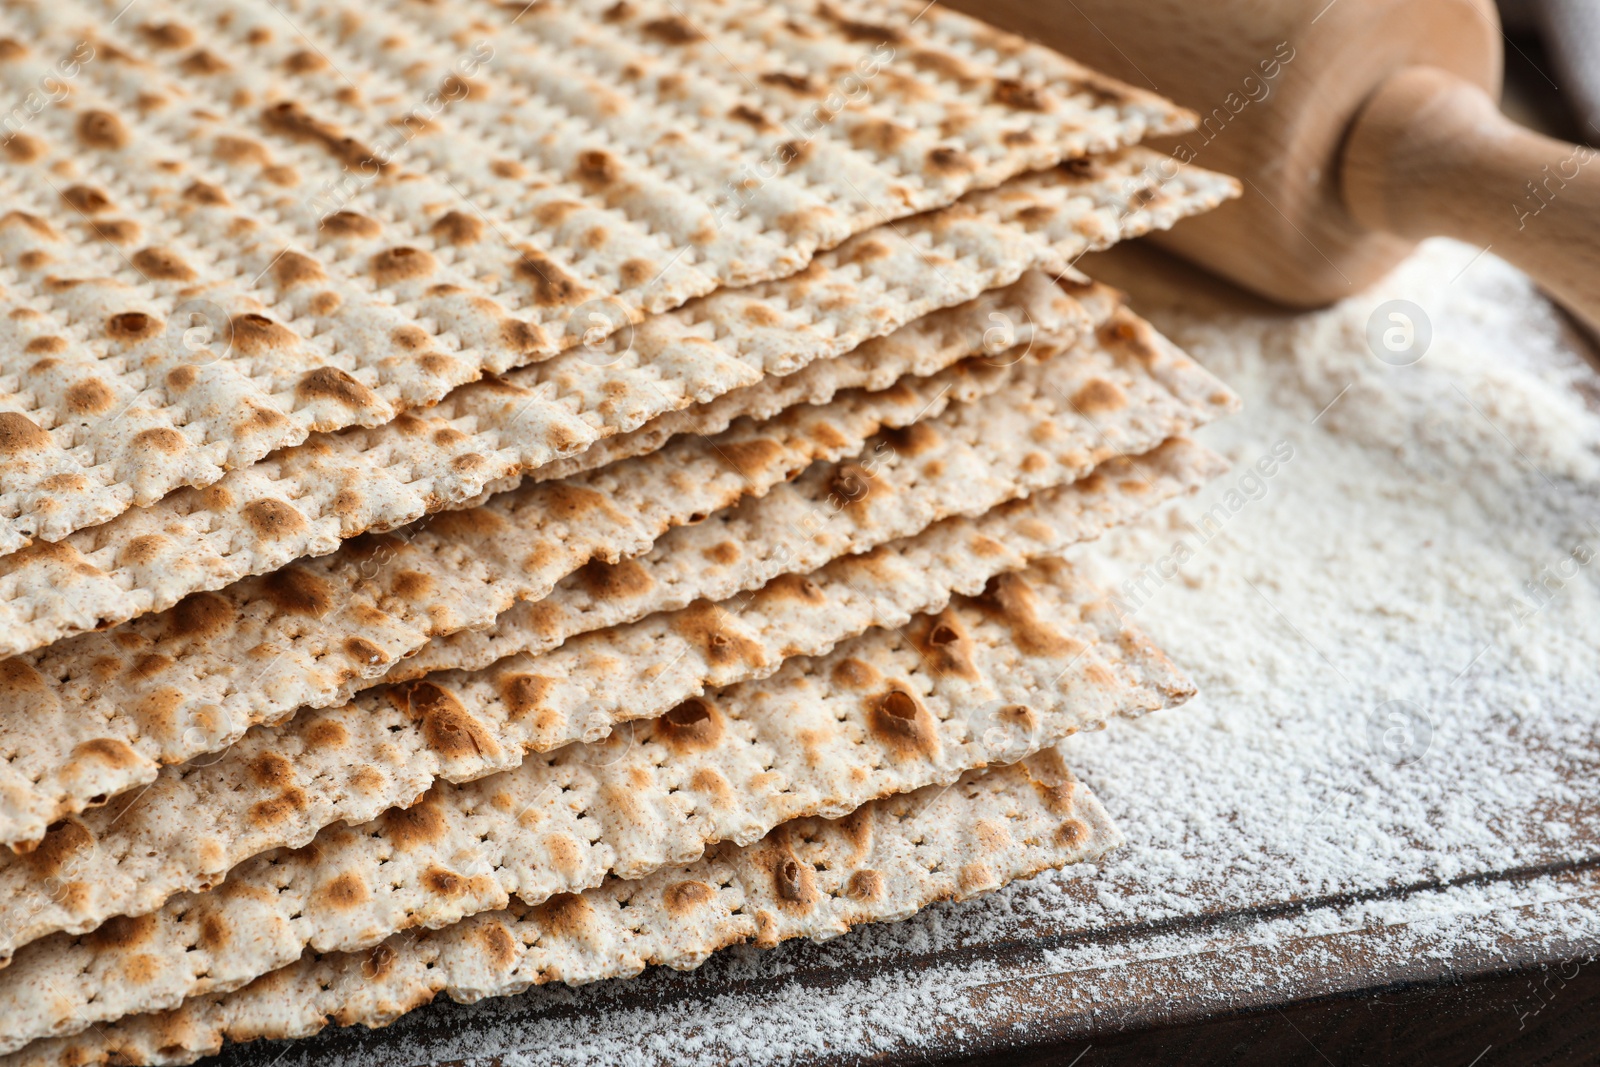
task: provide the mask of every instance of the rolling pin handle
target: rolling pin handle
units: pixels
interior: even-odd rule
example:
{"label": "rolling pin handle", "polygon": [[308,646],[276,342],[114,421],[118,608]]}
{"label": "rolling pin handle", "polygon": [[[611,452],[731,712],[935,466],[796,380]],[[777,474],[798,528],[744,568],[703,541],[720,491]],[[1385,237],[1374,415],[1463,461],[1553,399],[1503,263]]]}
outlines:
{"label": "rolling pin handle", "polygon": [[1509,121],[1481,88],[1440,69],[1411,66],[1389,77],[1366,102],[1349,130],[1344,149],[1341,177],[1345,202],[1354,219],[1365,227],[1416,240],[1443,234],[1490,249],[1530,274],[1546,291],[1591,325],[1600,325],[1600,150],[1542,136]]}

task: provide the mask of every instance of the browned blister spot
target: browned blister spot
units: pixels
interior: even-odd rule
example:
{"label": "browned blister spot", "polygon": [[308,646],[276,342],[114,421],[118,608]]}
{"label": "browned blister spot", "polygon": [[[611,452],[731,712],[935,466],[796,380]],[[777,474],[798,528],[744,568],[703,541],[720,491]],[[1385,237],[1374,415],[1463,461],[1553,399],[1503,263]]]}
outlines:
{"label": "browned blister spot", "polygon": [[172,392],[180,394],[192,386],[198,379],[199,371],[195,366],[186,364],[177,367],[168,372],[165,378],[166,385]]}
{"label": "browned blister spot", "polygon": [[390,584],[390,589],[393,594],[409,601],[419,600],[433,592],[436,587],[436,581],[432,576],[413,570],[406,569],[396,572]]}
{"label": "browned blister spot", "polygon": [[982,861],[974,860],[963,865],[957,872],[957,883],[960,894],[967,895],[993,888],[999,884],[999,879],[989,865]]}
{"label": "browned blister spot", "polygon": [[[553,833],[544,836],[543,841],[550,865],[569,879],[576,878],[581,869],[582,851],[579,845],[571,836],[564,833]],[[537,821],[542,819],[542,815],[538,814],[536,809],[524,809],[521,818],[525,820],[531,819]]]}
{"label": "browned blister spot", "polygon": [[847,657],[836,664],[832,670],[831,677],[833,684],[841,688],[862,691],[876,687],[882,677],[875,668],[861,660],[853,657]]}
{"label": "browned blister spot", "polygon": [[436,865],[430,865],[421,875],[424,888],[433,895],[450,899],[464,895],[469,887],[469,880],[457,873]]}
{"label": "browned blister spot", "polygon": [[934,50],[920,49],[912,52],[909,57],[911,64],[918,69],[957,83],[963,91],[971,90],[981,84],[980,78],[976,75],[966,62],[949,53]]}
{"label": "browned blister spot", "polygon": [[135,243],[140,237],[142,231],[139,223],[126,219],[102,219],[87,223],[97,237],[115,245],[127,245]]}
{"label": "browned blister spot", "polygon": [[581,151],[576,158],[573,175],[576,180],[591,190],[599,190],[615,183],[621,177],[621,163],[613,155],[599,149]]}
{"label": "browned blister spot", "polygon": [[443,243],[455,245],[466,245],[475,243],[481,239],[484,231],[484,224],[481,218],[474,214],[452,210],[439,217],[430,228],[430,232],[433,237]]}
{"label": "browned blister spot", "polygon": [[27,134],[17,133],[0,143],[0,150],[3,150],[9,161],[19,164],[31,163],[43,157],[48,152],[44,142],[38,138]]}
{"label": "browned blister spot", "polygon": [[328,215],[321,220],[319,228],[331,236],[340,237],[370,238],[378,236],[382,228],[379,221],[352,211],[339,211]]}
{"label": "browned blister spot", "polygon": [[291,73],[300,74],[314,73],[328,68],[328,62],[322,54],[314,50],[300,49],[292,53],[284,59],[283,64],[284,68]]}
{"label": "browned blister spot", "polygon": [[314,897],[321,905],[337,910],[348,910],[365,903],[371,898],[370,890],[360,873],[356,871],[346,871],[325,883],[316,890]]}
{"label": "browned blister spot", "polygon": [[102,924],[99,928],[84,936],[85,943],[95,950],[116,952],[130,950],[146,943],[158,932],[159,920],[155,913],[139,916],[117,916]]}
{"label": "browned blister spot", "polygon": [[769,304],[752,301],[745,305],[742,311],[742,317],[749,324],[759,327],[774,327],[782,324],[783,318],[780,312]]}
{"label": "browned blister spot", "polygon": [[47,687],[44,678],[37,670],[23,659],[16,657],[10,657],[0,661],[0,682],[8,691],[42,693]]}
{"label": "browned blister spot", "polygon": [[112,341],[132,343],[148,339],[161,333],[163,324],[161,320],[153,316],[140,312],[122,312],[109,317],[106,322],[106,334]]}
{"label": "browned blister spot", "polygon": [[296,534],[304,530],[307,524],[300,512],[287,502],[271,498],[263,498],[247,504],[242,510],[243,516],[258,538],[264,540],[275,540]]}
{"label": "browned blister spot", "polygon": [[109,210],[113,204],[104,192],[94,187],[78,184],[65,188],[61,193],[61,197],[69,206],[87,215],[94,215]]}
{"label": "browned blister spot", "polygon": [[230,69],[227,63],[210,51],[201,48],[192,52],[179,61],[178,68],[185,73],[201,76],[217,74]]}
{"label": "browned blister spot", "polygon": [[856,264],[867,263],[892,257],[893,251],[887,243],[875,237],[853,241],[841,248],[839,257],[842,263]]}
{"label": "browned blister spot", "polygon": [[916,422],[904,427],[891,429],[884,432],[884,437],[896,454],[910,458],[917,458],[935,449],[943,442],[938,431],[922,422]]}
{"label": "browned blister spot", "polygon": [[501,697],[508,707],[510,721],[519,721],[538,711],[546,709],[547,698],[556,685],[556,680],[544,676],[525,674],[515,674],[501,679],[498,686]]}
{"label": "browned blister spot", "polygon": [[868,728],[873,737],[901,758],[923,757],[934,758],[938,755],[939,743],[932,716],[906,686],[895,683],[884,693],[868,699]]}
{"label": "browned blister spot", "polygon": [[718,455],[737,472],[748,477],[753,477],[764,472],[777,463],[788,458],[789,453],[779,442],[769,438],[762,437],[720,446],[717,450]]}
{"label": "browned blister spot", "polygon": [[25,416],[16,412],[0,412],[0,455],[13,455],[44,450],[53,447],[53,440],[49,434]]}
{"label": "browned blister spot", "polygon": [[153,279],[184,281],[192,281],[198,274],[175,252],[169,249],[154,247],[149,247],[135,252],[131,258],[132,264],[147,277]]}
{"label": "browned blister spot", "polygon": [[722,738],[724,731],[723,717],[714,703],[702,697],[692,697],[678,705],[652,723],[652,732],[654,739],[681,753],[707,750],[715,746]]}
{"label": "browned blister spot", "polygon": [[448,823],[431,791],[422,800],[408,808],[391,808],[378,817],[385,839],[402,852],[433,845],[443,840],[448,832]]}
{"label": "browned blister spot", "polygon": [[291,787],[295,784],[295,775],[293,766],[287,758],[280,753],[267,751],[262,753],[250,761],[248,768],[254,782],[260,787],[280,789]]}
{"label": "browned blister spot", "polygon": [[135,717],[147,732],[154,734],[166,734],[171,732],[177,722],[177,710],[186,703],[187,698],[183,692],[172,686],[161,686],[139,701],[134,710]]}
{"label": "browned blister spot", "polygon": [[626,599],[641,596],[649,592],[655,584],[648,571],[634,559],[623,559],[611,565],[600,560],[592,560],[577,571],[577,580],[590,595],[598,599],[607,600]]}
{"label": "browned blister spot", "polygon": [[0,229],[11,225],[20,224],[39,236],[49,240],[56,241],[60,240],[59,235],[47,220],[39,216],[26,212],[15,210],[10,210],[0,217]]}
{"label": "browned blister spot", "polygon": [[59,473],[48,477],[39,483],[41,489],[49,493],[73,493],[84,492],[89,489],[89,480],[81,474],[73,473]]}
{"label": "browned blister spot", "polygon": [[983,611],[1006,626],[1016,646],[1024,655],[1057,657],[1075,655],[1083,648],[1082,642],[1061,633],[1038,616],[1034,591],[1021,576],[1007,572],[990,579],[982,595],[975,601]]}
{"label": "browned blister spot", "polygon": [[524,246],[520,257],[512,266],[513,275],[531,289],[534,303],[543,307],[561,306],[582,301],[592,295],[592,291],[579,282],[545,254],[530,246]]}
{"label": "browned blister spot", "polygon": [[936,615],[917,617],[910,626],[910,636],[929,669],[937,676],[949,674],[976,682],[980,676],[973,660],[974,646],[970,636],[957,613],[947,608]]}
{"label": "browned blister spot", "polygon": [[326,272],[320,263],[312,257],[303,253],[292,251],[286,251],[272,264],[272,272],[274,279],[280,288],[287,290],[303,284],[315,284],[326,280]]}
{"label": "browned blister spot", "polygon": [[700,39],[700,34],[687,19],[677,16],[671,16],[650,20],[641,27],[645,34],[663,43],[680,46],[692,43]]}
{"label": "browned blister spot", "polygon": [[811,79],[805,74],[796,74],[779,71],[762,73],[758,78],[762,83],[780,87],[797,94],[807,95],[815,92],[815,86]]}
{"label": "browned blister spot", "polygon": [[795,857],[789,846],[789,834],[782,828],[769,839],[770,850],[764,850],[757,861],[770,870],[774,892],[780,903],[787,910],[804,912],[809,909],[819,897],[813,868]]}
{"label": "browned blister spot", "polygon": [[560,893],[554,895],[533,910],[533,915],[542,931],[548,935],[574,937],[581,936],[594,920],[594,909],[588,900],[576,893]]}
{"label": "browned blister spot", "polygon": [[484,100],[491,94],[488,86],[482,82],[463,77],[459,74],[451,73],[442,78],[439,85],[439,94],[447,103],[462,100]]}
{"label": "browned blister spot", "polygon": [[864,506],[875,494],[879,494],[886,488],[872,473],[860,464],[850,462],[841,464],[836,468],[828,486],[828,499],[830,504],[837,508]]}
{"label": "browned blister spot", "polygon": [[675,918],[681,918],[701,906],[712,902],[715,897],[715,890],[707,883],[696,880],[689,880],[670,884],[663,889],[663,902],[669,914]]}
{"label": "browned blister spot", "polygon": [[691,779],[690,785],[692,789],[709,797],[717,807],[726,807],[732,802],[734,794],[733,788],[725,776],[714,767],[701,767],[696,770]]}
{"label": "browned blister spot", "polygon": [[582,210],[584,205],[578,201],[568,200],[552,200],[542,203],[533,209],[533,217],[542,227],[555,227],[561,225],[572,213]]}
{"label": "browned blister spot", "polygon": [[552,482],[543,494],[547,513],[569,522],[583,519],[597,512],[610,512],[610,507],[604,495],[596,491],[576,486]]}
{"label": "browned blister spot", "polygon": [[212,155],[223,163],[246,163],[265,165],[270,162],[270,155],[265,145],[253,139],[233,136],[219,136],[212,142]]}
{"label": "browned blister spot", "polygon": [[849,135],[851,143],[857,149],[874,152],[881,155],[892,154],[912,138],[913,132],[910,128],[882,119],[875,119],[860,123],[851,130]]}
{"label": "browned blister spot", "polygon": [[230,322],[231,334],[234,346],[244,355],[255,355],[283,351],[294,347],[299,339],[293,330],[259,313],[245,313],[233,317]]}
{"label": "browned blister spot", "polygon": [[389,162],[376,158],[370,148],[344,133],[335,126],[310,114],[297,102],[285,100],[271,105],[262,112],[262,121],[267,129],[295,140],[319,144],[335,158],[363,176],[378,176],[390,168]]}
{"label": "browned blister spot", "polygon": [[499,756],[501,749],[489,730],[471,715],[453,692],[431,681],[425,680],[410,684],[404,691],[408,708],[413,716],[420,718],[425,744],[446,758],[463,757],[468,755]]}
{"label": "browned blister spot", "polygon": [[758,595],[764,601],[795,601],[815,607],[826,603],[826,595],[816,581],[808,576],[797,574],[785,574],[773,578],[760,591]]}
{"label": "browned blister spot", "polygon": [[502,924],[491,919],[474,928],[474,935],[488,960],[498,969],[504,971],[511,967],[517,956],[515,940]]}
{"label": "browned blister spot", "polygon": [[160,559],[172,543],[160,534],[140,534],[126,543],[117,554],[117,566],[146,566]]}
{"label": "browned blister spot", "polygon": [[258,579],[261,593],[278,612],[317,618],[322,616],[333,606],[332,589],[325,580],[299,566],[289,565]]}
{"label": "browned blister spot", "polygon": [[809,141],[788,141],[779,145],[776,154],[778,163],[786,169],[803,165],[813,156],[815,149]]}
{"label": "browned blister spot", "polygon": [[977,168],[977,162],[971,155],[954,147],[939,146],[929,150],[926,156],[926,169],[928,173],[942,177],[969,174]]}
{"label": "browned blister spot", "polygon": [[207,206],[225,206],[230,202],[225,192],[219,187],[206,182],[197,180],[185,188],[181,195],[186,201]]}
{"label": "browned blister spot", "polygon": [[1068,818],[1061,823],[1056,832],[1055,837],[1058,844],[1068,848],[1078,848],[1085,844],[1091,835],[1091,831],[1087,824],[1077,818]]}
{"label": "browned blister spot", "polygon": [[382,404],[380,398],[362,383],[346,372],[336,367],[324,366],[315,369],[304,375],[296,385],[296,394],[302,401],[330,400],[352,409],[356,409]]}
{"label": "browned blister spot", "polygon": [[[24,351],[31,355],[49,355],[58,354],[68,348],[69,344],[65,338],[58,335],[46,335],[33,338],[26,344]],[[28,369],[31,371],[49,369],[40,365],[46,361],[41,360]],[[54,366],[56,361],[51,361],[49,365]]]}
{"label": "browned blister spot", "polygon": [[364,638],[353,636],[345,639],[342,646],[345,654],[355,662],[368,667],[386,664],[391,658],[379,646]]}
{"label": "browned blister spot", "polygon": [[113,738],[95,738],[80,743],[73,748],[73,759],[78,760],[93,760],[113,769],[123,769],[135,766],[140,762],[138,755],[126,742]]}
{"label": "browned blister spot", "polygon": [[104,150],[119,150],[129,143],[129,133],[120,118],[108,111],[92,109],[80,113],[76,126],[76,132],[80,141],[87,147]]}
{"label": "browned blister spot", "polygon": [[885,880],[879,871],[871,869],[863,869],[853,873],[847,884],[846,893],[851,899],[861,902],[874,902],[882,899],[886,891]]}
{"label": "browned blister spot", "polygon": [[128,669],[128,677],[137,681],[144,681],[160,676],[174,666],[175,660],[164,654],[152,653],[136,657]]}
{"label": "browned blister spot", "polygon": [[[506,528],[506,521],[493,512],[483,508],[441,512],[434,515],[429,527],[445,539],[462,539],[473,536],[490,536],[500,532]],[[597,499],[601,499],[598,494],[593,494]]]}
{"label": "browned blister spot", "polygon": [[659,273],[659,268],[654,261],[641,258],[635,258],[624,261],[619,268],[619,280],[623,288],[636,288],[653,280]]}
{"label": "browned blister spot", "polygon": [[224,914],[219,910],[209,910],[201,917],[199,936],[199,944],[204,949],[214,952],[224,949],[231,939],[232,930]]}
{"label": "browned blister spot", "polygon": [[1016,110],[1039,112],[1048,109],[1048,99],[1040,88],[1027,85],[1017,80],[1001,78],[995,81],[991,93],[992,100],[1001,106]]}
{"label": "browned blister spot", "polygon": [[1074,410],[1082,414],[1090,415],[1116,411],[1126,407],[1128,399],[1124,391],[1111,381],[1095,377],[1078,389],[1071,397],[1071,405]]}
{"label": "browned blister spot", "polygon": [[114,404],[115,396],[110,386],[98,378],[84,378],[69,388],[66,395],[66,404],[70,413],[78,416],[98,414],[107,410]]}
{"label": "browned blister spot", "polygon": [[90,830],[77,820],[69,818],[54,827],[33,850],[22,855],[21,860],[34,878],[41,880],[57,877],[74,857],[89,850],[95,844],[96,838]]}
{"label": "browned blister spot", "polygon": [[731,615],[709,601],[700,599],[678,612],[671,623],[672,629],[700,650],[707,661],[714,665],[724,665],[739,662],[752,666],[759,666],[765,663],[765,651],[760,644],[733,629]]}
{"label": "browned blister spot", "polygon": [[818,13],[830,22],[850,40],[863,43],[881,43],[896,44],[906,39],[904,33],[896,28],[854,20],[842,14],[827,3],[818,6]]}
{"label": "browned blister spot", "polygon": [[349,733],[346,727],[336,719],[327,717],[314,720],[303,732],[308,750],[313,751],[342,748],[348,743]]}
{"label": "browned blister spot", "polygon": [[764,131],[777,128],[774,123],[759,111],[745,104],[740,104],[733,107],[728,113],[728,117],[751,126],[757,130]]}
{"label": "browned blister spot", "polygon": [[425,250],[409,246],[399,246],[376,253],[371,260],[371,271],[379,286],[385,286],[401,281],[429,276],[437,270],[438,264],[434,256]]}
{"label": "browned blister spot", "polygon": [[193,43],[195,37],[193,31],[184,25],[173,22],[144,23],[137,28],[142,36],[154,47],[162,49],[173,49],[186,47]]}

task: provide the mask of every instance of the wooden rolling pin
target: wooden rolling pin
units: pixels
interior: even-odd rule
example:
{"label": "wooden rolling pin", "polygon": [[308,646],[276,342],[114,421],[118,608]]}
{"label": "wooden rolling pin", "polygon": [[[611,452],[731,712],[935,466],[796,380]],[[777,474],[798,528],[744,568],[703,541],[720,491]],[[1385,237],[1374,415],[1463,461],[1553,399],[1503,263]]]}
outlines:
{"label": "wooden rolling pin", "polygon": [[1387,272],[1422,238],[1445,234],[1490,249],[1532,275],[1546,290],[1592,324],[1600,323],[1600,161],[1595,150],[1535,134],[1504,118],[1497,107],[1504,42],[1491,0],[957,0],[950,5],[1042,43],[1137,86],[1148,86],[1201,114],[1201,130],[1161,145],[1187,161],[1243,179],[1244,197],[1163,236],[1164,246],[1264,296],[1295,306],[1319,306],[1362,289]]}

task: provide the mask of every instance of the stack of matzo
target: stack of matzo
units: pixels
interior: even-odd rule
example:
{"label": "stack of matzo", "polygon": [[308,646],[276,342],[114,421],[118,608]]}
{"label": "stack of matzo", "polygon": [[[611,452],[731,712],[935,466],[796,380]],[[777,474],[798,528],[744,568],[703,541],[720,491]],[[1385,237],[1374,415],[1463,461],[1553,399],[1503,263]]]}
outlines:
{"label": "stack of matzo", "polygon": [[1233,395],[1071,264],[1082,254],[1207,209],[1236,193],[1232,182],[1136,146],[1191,121],[1180,109],[934,6],[812,2],[272,0],[15,0],[0,7],[0,91],[21,102],[3,122],[0,321],[0,839],[0,1047],[5,1063],[186,1063],[232,1040],[309,1034],[330,1023],[381,1025],[441,992],[461,1000],[694,964],[727,944],[829,936],[1106,853],[1120,835],[1053,747],[1070,733],[1182,702],[1191,687],[1062,553],[1199,486],[1221,462],[1184,435],[1233,407]]}

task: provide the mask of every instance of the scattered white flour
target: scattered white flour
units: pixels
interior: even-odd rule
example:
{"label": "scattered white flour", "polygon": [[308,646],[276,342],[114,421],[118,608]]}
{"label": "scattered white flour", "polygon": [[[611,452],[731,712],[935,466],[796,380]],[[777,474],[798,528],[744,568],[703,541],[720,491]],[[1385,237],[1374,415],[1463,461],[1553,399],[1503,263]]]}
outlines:
{"label": "scattered white flour", "polygon": [[[1022,994],[1059,1012],[1115,1012],[1119,974],[1135,961],[1169,967],[1171,987],[1221,1004],[1228,988],[1305,989],[1310,963],[1275,968],[1274,952],[1337,931],[1383,928],[1390,953],[1443,960],[1504,945],[1594,947],[1600,940],[1599,877],[1582,894],[1560,878],[1429,888],[1477,874],[1593,856],[1600,825],[1600,527],[1600,419],[1584,405],[1596,382],[1559,317],[1509,266],[1455,243],[1432,242],[1378,289],[1322,313],[1295,316],[1252,305],[1136,248],[1085,265],[1132,292],[1138,309],[1242,393],[1247,412],[1203,436],[1237,463],[1233,473],[1176,513],[1088,550],[1111,584],[1146,576],[1123,594],[1138,620],[1199,682],[1204,696],[1188,708],[1073,739],[1071,759],[1118,819],[1130,842],[1100,870],[1047,876],[961,907],[941,906],[896,927],[864,928],[828,945],[725,952],[695,975],[658,974],[581,990],[548,990],[472,1007],[435,1005],[376,1035],[345,1030],[288,1050],[283,1062],[403,1062],[499,1056],[504,1063],[778,1062],[956,1044],[1024,1017]],[[1365,340],[1371,312],[1388,299],[1412,300],[1431,320],[1432,344],[1419,364],[1396,368],[1374,358]],[[1181,922],[1295,900],[1310,910],[1250,922]],[[1025,973],[1060,976],[993,984],[1018,973],[987,960],[985,948],[1024,942]],[[1221,503],[1223,519],[1204,544],[1187,523]],[[1276,447],[1282,460],[1270,478],[1249,479],[1248,470]],[[1105,933],[1166,919],[1166,932]],[[248,1055],[264,1064],[284,1050],[274,1046]]]}

